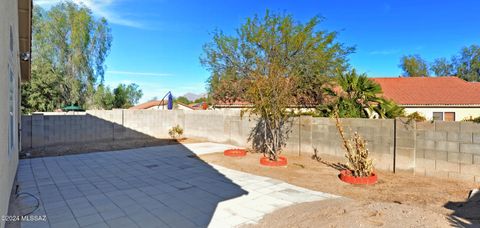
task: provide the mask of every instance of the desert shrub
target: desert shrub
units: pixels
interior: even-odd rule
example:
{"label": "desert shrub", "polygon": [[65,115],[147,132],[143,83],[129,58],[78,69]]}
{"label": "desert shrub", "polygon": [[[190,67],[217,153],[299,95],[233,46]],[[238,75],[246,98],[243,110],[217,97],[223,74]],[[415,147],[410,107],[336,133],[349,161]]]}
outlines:
{"label": "desert shrub", "polygon": [[250,117],[258,118],[257,125],[251,130],[249,139],[252,143],[252,147],[257,151],[265,154],[271,160],[277,161],[278,158],[285,146],[292,124],[291,120],[292,112],[287,109],[289,105],[293,103],[294,97],[290,89],[293,85],[289,80],[277,74],[273,73],[267,76],[257,75],[254,82],[248,89],[245,95],[252,104],[252,108],[246,110]]}
{"label": "desert shrub", "polygon": [[408,115],[407,114],[407,118],[410,120],[413,120],[417,122],[421,122],[426,121],[426,118],[421,114],[417,112],[414,112],[412,113]]}
{"label": "desert shrub", "polygon": [[472,117],[464,119],[464,121],[469,121],[477,123],[480,123],[480,117],[473,118]]}
{"label": "desert shrub", "polygon": [[368,177],[372,175],[373,169],[373,161],[369,157],[369,152],[366,147],[366,143],[364,139],[356,132],[352,133],[354,135],[347,139],[341,122],[337,114],[335,115],[336,125],[339,132],[345,151],[345,156],[348,160],[346,166],[351,172],[353,176],[358,177]]}
{"label": "desert shrub", "polygon": [[177,125],[173,127],[169,130],[169,135],[174,139],[181,137],[183,134],[183,129],[178,125]]}

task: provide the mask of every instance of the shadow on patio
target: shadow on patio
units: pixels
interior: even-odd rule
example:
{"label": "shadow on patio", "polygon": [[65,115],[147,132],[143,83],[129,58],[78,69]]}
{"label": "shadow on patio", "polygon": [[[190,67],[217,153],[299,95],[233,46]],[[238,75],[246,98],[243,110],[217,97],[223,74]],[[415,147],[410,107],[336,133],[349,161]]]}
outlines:
{"label": "shadow on patio", "polygon": [[[17,176],[18,192],[28,192],[40,199],[40,207],[31,215],[46,216],[48,221],[22,222],[22,227],[167,227],[206,227],[210,222],[219,203],[248,193],[213,167],[199,159],[194,152],[181,144],[158,147],[147,147],[127,150],[25,159],[20,160]],[[96,118],[94,124],[100,124],[122,133],[123,138],[112,140],[143,139],[155,139],[147,135],[111,122]],[[16,211],[20,214],[25,214],[34,209],[35,200],[32,196],[23,195],[11,204],[11,211]],[[105,139],[93,129],[89,138],[100,140]],[[74,125],[63,130],[65,134],[75,134]],[[72,123],[82,124],[80,120]],[[16,225],[7,224],[7,227]],[[95,118],[91,116],[82,118]]]}

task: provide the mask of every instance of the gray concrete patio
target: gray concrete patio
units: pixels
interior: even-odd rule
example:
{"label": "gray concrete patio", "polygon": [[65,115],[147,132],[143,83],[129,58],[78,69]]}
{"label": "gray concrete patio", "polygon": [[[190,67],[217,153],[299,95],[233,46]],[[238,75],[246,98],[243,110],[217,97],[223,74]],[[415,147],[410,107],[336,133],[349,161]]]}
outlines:
{"label": "gray concrete patio", "polygon": [[[195,155],[222,151],[233,146],[213,143],[196,143],[198,144],[177,145],[75,155],[21,160],[17,177],[20,187],[19,192],[28,192],[40,198],[41,203],[40,208],[31,215],[46,216],[48,221],[22,222],[22,227],[194,227],[233,227],[245,224],[258,222],[263,216],[277,209],[296,203],[320,200],[335,196],[298,187],[273,179],[245,173],[206,163],[196,158]],[[19,202],[26,212],[34,202],[33,197],[22,197]]]}

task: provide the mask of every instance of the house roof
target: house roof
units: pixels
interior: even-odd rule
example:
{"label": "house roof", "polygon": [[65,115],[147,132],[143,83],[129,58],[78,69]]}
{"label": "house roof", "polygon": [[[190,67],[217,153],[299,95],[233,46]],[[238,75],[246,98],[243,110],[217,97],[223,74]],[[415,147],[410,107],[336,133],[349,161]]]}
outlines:
{"label": "house roof", "polygon": [[252,104],[246,101],[242,101],[236,100],[237,101],[226,102],[222,101],[218,101],[214,106],[217,108],[241,108],[252,107]]}
{"label": "house roof", "polygon": [[[216,102],[218,103],[214,104],[214,108],[252,108],[254,105],[252,103],[245,101],[233,101],[231,102]],[[307,105],[297,104],[293,104],[288,106],[290,108],[313,108],[316,106],[314,105]]]}
{"label": "house roof", "polygon": [[134,106],[128,109],[140,110],[138,109],[148,109],[156,106],[160,106],[167,105],[167,102],[162,100],[154,100],[156,101],[151,101],[147,102]]}
{"label": "house roof", "polygon": [[480,106],[480,83],[467,82],[457,77],[446,77],[411,77],[389,78],[371,78],[376,82],[381,85],[383,92],[383,96],[392,100],[401,105],[406,106]]}
{"label": "house roof", "polygon": [[201,102],[199,103],[188,104],[190,105],[188,106],[194,110],[207,110],[208,108],[208,104],[204,102]]}
{"label": "house roof", "polygon": [[195,110],[190,106],[192,105],[188,105],[180,102],[177,102],[177,105],[182,106],[191,110]]}

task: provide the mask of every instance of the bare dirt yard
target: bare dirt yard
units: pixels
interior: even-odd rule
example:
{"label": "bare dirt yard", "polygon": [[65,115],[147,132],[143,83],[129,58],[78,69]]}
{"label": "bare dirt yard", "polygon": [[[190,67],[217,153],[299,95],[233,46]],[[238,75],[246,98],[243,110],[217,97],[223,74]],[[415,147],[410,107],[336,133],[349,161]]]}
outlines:
{"label": "bare dirt yard", "polygon": [[[259,158],[264,155],[248,153],[246,157],[238,158],[226,157],[221,153],[203,155],[199,158],[207,162],[250,173],[279,179],[295,185],[310,189],[346,197],[349,199],[338,199],[299,204],[280,209],[271,214],[266,216],[255,226],[262,227],[417,227],[440,227],[461,226],[477,227],[480,216],[480,200],[473,202],[465,201],[471,189],[478,188],[478,184],[434,177],[415,176],[411,173],[403,172],[392,173],[388,171],[376,170],[379,180],[377,184],[369,186],[355,186],[340,181],[338,177],[339,171],[333,167],[306,156],[288,156],[288,167],[267,167],[259,165]],[[323,160],[335,163],[345,161],[337,157],[322,156]]]}
{"label": "bare dirt yard", "polygon": [[450,227],[444,216],[437,213],[406,205],[378,202],[366,202],[342,198],[299,204],[280,209],[264,217],[259,223],[250,227],[347,227],[396,227],[400,228],[411,227]]}

